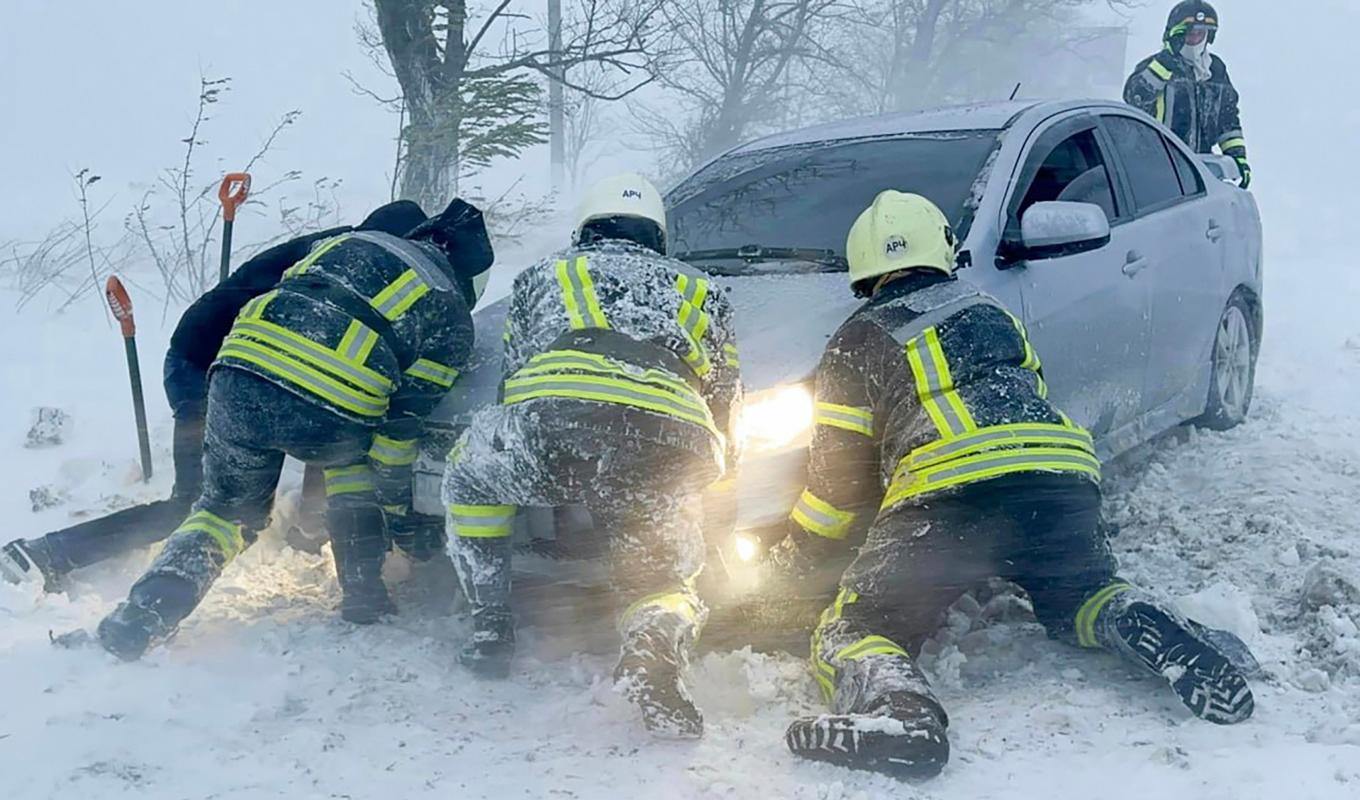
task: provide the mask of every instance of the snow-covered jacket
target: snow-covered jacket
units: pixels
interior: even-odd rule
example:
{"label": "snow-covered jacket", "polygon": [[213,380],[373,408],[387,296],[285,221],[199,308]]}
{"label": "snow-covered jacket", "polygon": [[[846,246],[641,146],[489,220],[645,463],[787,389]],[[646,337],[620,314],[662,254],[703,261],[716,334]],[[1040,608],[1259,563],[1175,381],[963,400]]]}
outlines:
{"label": "snow-covered jacket", "polygon": [[816,376],[815,427],[811,446],[808,484],[791,517],[808,534],[833,540],[845,539],[863,509],[882,498],[881,509],[926,502],[931,496],[999,476],[1027,472],[1068,473],[1098,482],[1101,475],[1090,434],[1078,427],[1048,401],[1039,358],[1028,342],[1022,323],[993,298],[969,283],[935,273],[917,272],[889,284],[842,325],[829,341]]}
{"label": "snow-covered jacket", "polygon": [[[504,404],[551,403],[563,399],[620,407],[641,426],[630,433],[645,437],[664,436],[678,424],[706,431],[729,470],[735,466],[739,442],[734,430],[742,397],[733,310],[724,289],[707,275],[683,263],[627,242],[607,241],[586,248],[567,250],[533,265],[516,277],[505,332],[502,395]],[[605,435],[611,422],[618,414],[596,415]]]}
{"label": "snow-covered jacket", "polygon": [[1211,56],[1211,75],[1207,81],[1196,81],[1194,65],[1167,49],[1140,62],[1126,82],[1124,93],[1125,101],[1154,117],[1169,128],[1197,153],[1211,153],[1215,144],[1226,156],[1246,158],[1246,147],[1239,112],[1239,96],[1229,76],[1224,62],[1217,56]]}

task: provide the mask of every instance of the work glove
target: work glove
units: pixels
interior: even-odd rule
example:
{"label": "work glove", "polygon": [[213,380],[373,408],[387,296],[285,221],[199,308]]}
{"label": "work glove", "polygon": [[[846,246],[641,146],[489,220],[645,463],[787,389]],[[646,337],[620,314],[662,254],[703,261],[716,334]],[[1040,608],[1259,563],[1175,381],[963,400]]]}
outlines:
{"label": "work glove", "polygon": [[1245,155],[1240,156],[1235,156],[1234,159],[1238,166],[1241,174],[1241,180],[1239,184],[1239,188],[1244,189],[1248,189],[1251,182],[1252,171]]}

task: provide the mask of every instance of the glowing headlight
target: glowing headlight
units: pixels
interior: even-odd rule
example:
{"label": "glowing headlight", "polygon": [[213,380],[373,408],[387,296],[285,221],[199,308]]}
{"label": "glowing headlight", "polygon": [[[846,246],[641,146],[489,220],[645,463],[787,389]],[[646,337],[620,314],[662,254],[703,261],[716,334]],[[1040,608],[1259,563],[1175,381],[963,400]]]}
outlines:
{"label": "glowing headlight", "polygon": [[741,430],[747,446],[756,450],[780,448],[794,443],[811,431],[814,417],[814,402],[811,393],[802,385],[791,385],[751,395],[744,404],[741,414]]}
{"label": "glowing headlight", "polygon": [[750,562],[759,554],[760,546],[756,540],[748,536],[738,533],[735,537],[735,551],[740,561],[745,562]]}

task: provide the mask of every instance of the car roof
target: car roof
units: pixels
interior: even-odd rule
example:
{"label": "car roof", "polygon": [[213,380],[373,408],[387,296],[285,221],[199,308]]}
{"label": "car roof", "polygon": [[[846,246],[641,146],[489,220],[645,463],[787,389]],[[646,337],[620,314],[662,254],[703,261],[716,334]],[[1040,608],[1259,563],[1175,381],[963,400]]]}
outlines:
{"label": "car roof", "polygon": [[1006,127],[1021,114],[1039,108],[1051,113],[1089,105],[1091,101],[1052,101],[1018,100],[954,106],[918,111],[896,113],[842,120],[771,135],[742,144],[723,155],[734,155],[781,147],[829,141],[885,136],[935,133],[966,130],[998,130]]}

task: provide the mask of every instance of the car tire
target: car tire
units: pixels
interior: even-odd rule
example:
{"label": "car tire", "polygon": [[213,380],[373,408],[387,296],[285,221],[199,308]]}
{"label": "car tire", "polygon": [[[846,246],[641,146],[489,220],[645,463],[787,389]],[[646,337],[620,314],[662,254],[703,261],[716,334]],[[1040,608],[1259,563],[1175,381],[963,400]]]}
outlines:
{"label": "car tire", "polygon": [[1257,355],[1259,351],[1258,335],[1250,305],[1243,294],[1238,293],[1231,298],[1219,321],[1211,361],[1210,388],[1205,413],[1194,422],[1197,426],[1218,431],[1228,430],[1241,424],[1247,417],[1253,397]]}

